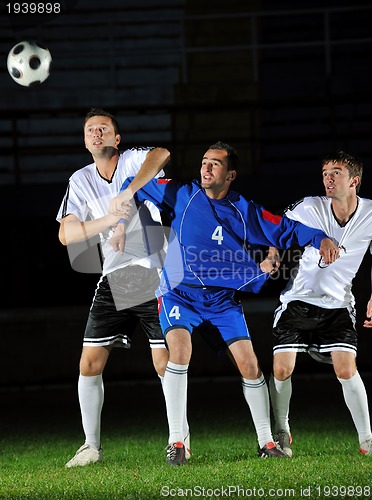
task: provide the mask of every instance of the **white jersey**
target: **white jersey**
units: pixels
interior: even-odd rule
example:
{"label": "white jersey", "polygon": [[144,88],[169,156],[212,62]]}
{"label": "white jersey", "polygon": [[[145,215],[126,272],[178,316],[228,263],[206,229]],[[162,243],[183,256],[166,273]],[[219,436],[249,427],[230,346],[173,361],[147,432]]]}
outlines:
{"label": "white jersey", "polygon": [[[57,217],[57,222],[69,214],[75,215],[82,222],[103,217],[108,214],[110,200],[119,193],[123,183],[128,177],[135,176],[145,160],[147,153],[153,148],[135,148],[127,150],[120,154],[116,169],[110,181],[101,177],[95,163],[90,164],[78,170],[70,177],[67,192],[61,204]],[[152,267],[161,268],[163,252],[165,243],[159,210],[150,202],[146,202],[135,214],[126,230],[125,253],[115,252],[108,242],[113,233],[111,228],[100,234],[100,239],[103,257],[103,265],[102,274],[105,275],[128,265],[140,265],[148,268]],[[152,239],[150,249],[147,232],[143,232],[143,226],[150,227]],[[165,172],[161,171],[157,176],[163,176]]]}
{"label": "white jersey", "polygon": [[355,301],[352,291],[352,282],[368,249],[372,252],[372,200],[359,198],[356,211],[344,227],[340,226],[333,213],[330,197],[321,196],[317,197],[307,197],[285,210],[285,216],[311,227],[323,230],[337,245],[341,247],[340,256],[334,263],[322,268],[318,266],[320,257],[318,250],[310,246],[306,247],[297,268],[280,297],[281,302],[285,304],[291,301],[298,300],[329,309],[338,308],[354,308]]}

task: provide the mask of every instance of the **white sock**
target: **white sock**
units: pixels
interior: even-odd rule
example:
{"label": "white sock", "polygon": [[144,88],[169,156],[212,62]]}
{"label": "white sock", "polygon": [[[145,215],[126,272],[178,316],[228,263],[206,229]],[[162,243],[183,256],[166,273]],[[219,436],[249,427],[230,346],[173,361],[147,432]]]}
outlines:
{"label": "white sock", "polygon": [[364,384],[358,371],[348,380],[338,378],[342,386],[345,402],[350,412],[357,431],[360,443],[371,437],[371,430],[367,395]]}
{"label": "white sock", "polygon": [[186,413],[187,387],[188,377],[188,364],[182,365],[168,362],[164,377],[163,388],[166,404],[169,429],[169,443],[179,442],[183,442],[185,437],[183,426]]}
{"label": "white sock", "polygon": [[[182,424],[184,438],[186,438],[189,433],[189,426],[187,416],[187,401],[186,399],[185,406],[185,410],[183,418],[183,426]],[[164,376],[162,376],[158,374],[158,376],[160,379],[162,386],[164,392],[163,382],[164,384]]]}
{"label": "white sock", "polygon": [[284,430],[289,433],[290,432],[289,421],[289,411],[290,403],[292,392],[292,388],[291,377],[283,381],[277,380],[272,373],[269,381],[271,401],[272,405],[275,422],[275,432],[278,432],[280,430]]}
{"label": "white sock", "polygon": [[242,377],[243,394],[250,409],[253,421],[255,427],[260,448],[269,442],[273,440],[271,429],[269,396],[267,387],[264,376],[262,374],[257,380],[249,380]]}
{"label": "white sock", "polygon": [[95,376],[86,376],[80,375],[78,383],[78,392],[82,419],[82,423],[85,435],[85,442],[98,450],[101,445],[100,439],[101,429],[101,415],[104,399],[104,390],[102,374]]}

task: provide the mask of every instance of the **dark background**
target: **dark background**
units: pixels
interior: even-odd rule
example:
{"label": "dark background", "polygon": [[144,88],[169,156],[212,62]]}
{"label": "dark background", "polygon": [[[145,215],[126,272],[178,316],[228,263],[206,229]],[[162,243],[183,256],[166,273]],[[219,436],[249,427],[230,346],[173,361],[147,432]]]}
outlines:
{"label": "dark background", "polygon": [[[372,9],[370,2],[315,1],[157,0],[106,0],[103,4],[84,0],[60,2],[62,13],[56,16],[10,15],[4,1],[0,8],[0,191],[2,238],[2,290],[0,322],[3,359],[1,387],[76,382],[85,320],[99,274],[73,271],[66,249],[58,242],[55,218],[71,173],[92,161],[83,144],[82,119],[90,107],[103,107],[116,114],[122,129],[122,146],[158,145],[167,147],[173,156],[167,174],[183,179],[198,177],[201,156],[211,143],[221,139],[235,146],[241,157],[241,169],[234,188],[275,212],[303,196],[323,194],[320,165],[322,156],[338,148],[360,156],[366,166],[360,196],[371,198],[371,161],[372,99],[371,95]],[[284,261],[281,273],[258,297],[244,297],[244,304],[257,353],[266,374],[271,366],[271,315],[292,262]],[[7,53],[19,40],[37,39],[48,47],[53,57],[51,76],[39,87],[27,88],[17,85],[7,73]],[[114,351],[104,376],[112,380],[155,377],[144,335],[138,335],[132,353]],[[371,335],[361,327],[370,290],[370,259],[368,255],[355,281],[360,336],[359,369],[370,371]],[[196,338],[190,376],[229,375],[235,372],[226,360],[216,359],[200,339]],[[330,370],[303,357],[297,370],[307,372]]]}

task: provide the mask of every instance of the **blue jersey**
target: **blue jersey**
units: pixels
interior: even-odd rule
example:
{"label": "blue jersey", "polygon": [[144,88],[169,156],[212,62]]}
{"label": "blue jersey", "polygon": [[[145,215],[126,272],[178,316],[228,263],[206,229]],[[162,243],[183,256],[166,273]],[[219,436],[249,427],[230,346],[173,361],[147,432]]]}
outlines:
{"label": "blue jersey", "polygon": [[[249,201],[240,194],[231,190],[224,199],[218,200],[209,198],[198,182],[182,183],[177,181],[164,179],[153,179],[137,192],[136,196],[140,202],[149,200],[170,218],[171,228],[171,235],[164,266],[160,293],[164,294],[167,290],[182,286],[215,287],[246,291],[257,293],[269,277],[269,273],[263,273],[250,254],[249,249],[250,245],[274,246],[283,249],[295,243],[304,246],[311,244],[318,249],[322,239],[327,237],[323,231],[310,228],[298,222],[272,214],[256,203]],[[133,178],[129,178],[123,183],[122,190],[126,188]]]}

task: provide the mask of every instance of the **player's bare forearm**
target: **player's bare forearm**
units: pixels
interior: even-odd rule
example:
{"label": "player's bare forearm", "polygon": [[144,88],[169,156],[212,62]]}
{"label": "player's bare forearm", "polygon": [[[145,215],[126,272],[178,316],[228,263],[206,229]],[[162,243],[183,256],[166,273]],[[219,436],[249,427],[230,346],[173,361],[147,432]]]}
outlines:
{"label": "player's bare forearm", "polygon": [[331,239],[327,238],[324,238],[321,242],[320,246],[319,253],[321,256],[324,263],[325,264],[330,264],[336,261],[339,256],[340,250]]}
{"label": "player's bare forearm", "polygon": [[65,245],[76,243],[89,239],[117,224],[119,217],[108,213],[106,216],[94,220],[82,222],[74,215],[70,214],[61,221],[59,232],[59,238],[62,244]]}
{"label": "player's bare forearm", "polygon": [[155,148],[147,153],[146,158],[138,172],[126,189],[124,190],[111,200],[109,208],[109,212],[115,215],[120,214],[122,207],[130,202],[136,192],[157,175],[166,165],[170,159],[170,154],[168,150],[164,148]]}
{"label": "player's bare forearm", "polygon": [[145,160],[137,174],[128,187],[132,192],[134,194],[148,182],[158,174],[166,165],[170,159],[170,154],[168,150],[164,148],[155,148],[148,152]]}

